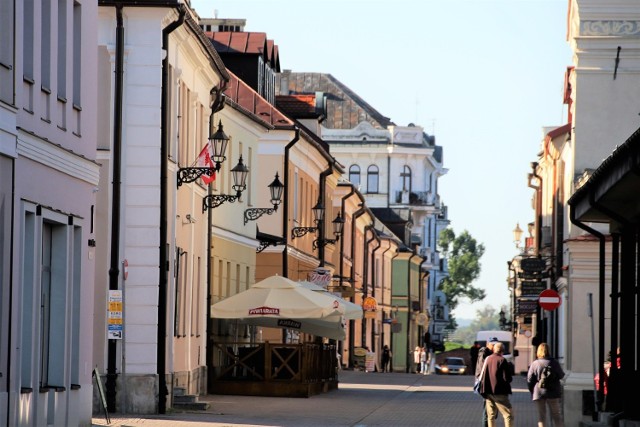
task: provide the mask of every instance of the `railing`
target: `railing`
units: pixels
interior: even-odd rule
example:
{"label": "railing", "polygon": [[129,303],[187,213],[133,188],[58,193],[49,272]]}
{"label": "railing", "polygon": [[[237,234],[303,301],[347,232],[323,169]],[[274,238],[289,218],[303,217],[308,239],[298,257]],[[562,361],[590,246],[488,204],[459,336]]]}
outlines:
{"label": "railing", "polygon": [[273,344],[268,342],[256,344],[242,343],[214,343],[214,359],[211,363],[213,385],[232,382],[239,383],[261,383],[272,386],[277,383],[306,385],[310,384],[337,381],[337,364],[336,347],[332,344],[317,344],[313,343],[295,344]]}

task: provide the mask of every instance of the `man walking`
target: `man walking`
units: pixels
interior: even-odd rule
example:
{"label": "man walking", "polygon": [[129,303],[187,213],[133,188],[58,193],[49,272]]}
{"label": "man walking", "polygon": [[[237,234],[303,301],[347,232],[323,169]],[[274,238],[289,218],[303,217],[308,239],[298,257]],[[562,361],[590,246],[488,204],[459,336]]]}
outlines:
{"label": "man walking", "polygon": [[512,376],[512,369],[509,362],[503,358],[504,345],[500,342],[493,345],[493,354],[487,357],[483,385],[481,391],[485,397],[488,421],[488,427],[495,427],[498,411],[502,414],[505,423],[505,427],[513,427],[513,410],[509,398],[509,394],[512,394],[511,386]]}
{"label": "man walking", "polygon": [[[493,354],[493,346],[500,341],[496,337],[492,337],[487,341],[485,346],[479,349],[475,366],[475,379],[477,380],[480,378],[484,364],[486,358]],[[486,402],[487,401],[483,400],[483,427],[487,427],[488,423]]]}

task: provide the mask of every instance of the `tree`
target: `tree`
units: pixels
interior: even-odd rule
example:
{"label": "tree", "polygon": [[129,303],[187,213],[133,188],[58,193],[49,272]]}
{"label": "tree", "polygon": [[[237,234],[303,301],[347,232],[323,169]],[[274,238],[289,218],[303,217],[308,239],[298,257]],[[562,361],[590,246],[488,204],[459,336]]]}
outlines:
{"label": "tree", "polygon": [[458,304],[461,298],[468,298],[472,303],[480,301],[484,299],[486,295],[485,290],[473,286],[473,283],[479,276],[481,269],[480,259],[484,253],[485,249],[484,245],[480,244],[465,230],[457,237],[452,229],[448,228],[440,233],[438,245],[442,254],[448,261],[448,271],[449,275],[442,280],[439,285],[439,289],[443,291],[447,299],[447,304],[452,312]]}
{"label": "tree", "polygon": [[[457,329],[454,335],[453,339],[458,342],[468,345],[473,344],[476,339],[478,331],[485,330],[499,330],[499,316],[496,308],[486,304],[483,308],[476,310],[476,316],[470,325]],[[502,307],[503,311],[506,307]]]}

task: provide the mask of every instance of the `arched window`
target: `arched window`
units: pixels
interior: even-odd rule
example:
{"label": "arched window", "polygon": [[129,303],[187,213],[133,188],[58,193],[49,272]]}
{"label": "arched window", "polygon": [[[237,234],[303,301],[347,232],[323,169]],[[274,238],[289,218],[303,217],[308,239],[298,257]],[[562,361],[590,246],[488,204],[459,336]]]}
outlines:
{"label": "arched window", "polygon": [[361,181],[360,180],[360,167],[357,165],[351,165],[349,169],[349,181],[355,186],[359,186]]}
{"label": "arched window", "polygon": [[375,165],[369,165],[367,172],[367,193],[379,193],[379,168]]}
{"label": "arched window", "polygon": [[403,172],[400,175],[403,185],[403,191],[411,191],[411,181],[412,177],[411,174],[411,170],[409,166],[405,165],[403,168]]}

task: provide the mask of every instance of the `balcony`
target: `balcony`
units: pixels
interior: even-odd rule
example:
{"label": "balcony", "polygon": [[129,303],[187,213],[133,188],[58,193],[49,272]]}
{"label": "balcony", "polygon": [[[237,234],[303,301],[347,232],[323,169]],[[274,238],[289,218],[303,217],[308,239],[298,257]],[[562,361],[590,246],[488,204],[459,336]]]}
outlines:
{"label": "balcony", "polygon": [[440,196],[429,191],[419,191],[415,192],[403,191],[396,191],[395,203],[400,204],[404,204],[414,206],[419,206],[440,207]]}

